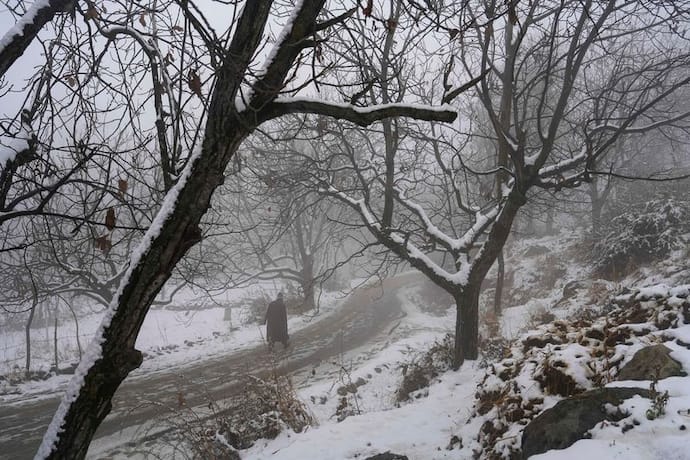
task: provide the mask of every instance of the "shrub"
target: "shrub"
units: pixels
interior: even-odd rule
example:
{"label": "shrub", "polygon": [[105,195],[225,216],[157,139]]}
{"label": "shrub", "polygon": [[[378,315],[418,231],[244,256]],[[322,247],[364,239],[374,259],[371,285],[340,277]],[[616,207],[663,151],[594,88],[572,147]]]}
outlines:
{"label": "shrub", "polygon": [[400,402],[408,400],[411,394],[429,386],[431,380],[437,376],[442,372],[450,369],[453,361],[453,355],[454,341],[452,335],[448,334],[441,340],[434,343],[428,351],[416,356],[408,363],[401,366],[403,377],[402,381],[396,393],[396,400]]}
{"label": "shrub", "polygon": [[226,400],[219,404],[209,396],[206,405],[193,407],[187,403],[185,396],[181,391],[178,395],[177,405],[169,408],[168,416],[161,421],[163,426],[174,433],[173,437],[167,441],[177,457],[186,458],[205,458],[217,460],[225,460],[240,459],[237,450],[249,448],[259,439],[274,439],[287,427],[295,432],[302,432],[307,426],[315,424],[313,417],[304,404],[298,397],[289,377],[277,374],[275,370],[267,380],[254,376],[246,376],[243,390],[238,400]]}
{"label": "shrub", "polygon": [[688,219],[690,215],[688,203],[683,201],[667,199],[650,201],[639,208],[631,209],[615,218],[611,221],[608,234],[593,245],[593,262],[595,274],[608,279],[615,279],[625,276],[634,270],[637,265],[658,260],[668,255],[671,251],[684,245],[683,234],[689,230]]}

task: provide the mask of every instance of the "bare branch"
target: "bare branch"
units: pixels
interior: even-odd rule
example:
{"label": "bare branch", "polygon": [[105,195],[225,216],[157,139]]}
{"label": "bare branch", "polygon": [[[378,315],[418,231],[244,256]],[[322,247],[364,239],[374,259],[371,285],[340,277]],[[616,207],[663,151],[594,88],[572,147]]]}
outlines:
{"label": "bare branch", "polygon": [[304,113],[317,114],[347,120],[360,126],[367,126],[382,119],[398,117],[407,117],[420,120],[450,122],[456,119],[458,113],[447,106],[433,107],[394,103],[364,108],[360,108],[347,104],[330,103],[317,100],[302,98],[278,99],[266,106],[262,113],[264,121],[288,114]]}

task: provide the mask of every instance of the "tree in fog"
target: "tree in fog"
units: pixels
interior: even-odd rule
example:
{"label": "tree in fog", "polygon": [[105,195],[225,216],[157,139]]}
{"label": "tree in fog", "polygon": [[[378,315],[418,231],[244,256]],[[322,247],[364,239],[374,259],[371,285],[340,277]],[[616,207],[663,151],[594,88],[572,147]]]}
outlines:
{"label": "tree in fog", "polygon": [[[231,222],[247,230],[240,232],[235,232],[223,244],[238,255],[230,260],[226,269],[235,277],[233,285],[243,285],[260,280],[282,280],[298,287],[299,293],[302,298],[301,310],[310,310],[317,307],[316,297],[318,288],[333,275],[336,269],[345,262],[342,243],[346,236],[346,228],[338,223],[347,219],[342,208],[332,208],[321,195],[303,185],[307,164],[289,147],[296,142],[278,142],[263,129],[263,136],[256,136],[243,152],[241,163],[237,167],[237,171],[227,179],[214,210],[222,215],[233,215]],[[292,131],[283,126],[275,126],[272,130],[278,136],[288,135]]]}
{"label": "tree in fog", "polygon": [[[685,39],[678,33],[688,22],[688,2],[542,2],[464,1],[461,15],[444,16],[444,8],[429,13],[453,42],[442,93],[437,87],[435,99],[460,104],[468,115],[457,134],[432,125],[423,136],[413,136],[411,124],[393,120],[377,125],[379,138],[365,132],[352,135],[353,142],[333,141],[333,155],[318,162],[322,190],[359,212],[363,224],[378,241],[451,294],[456,302],[455,367],[459,367],[465,358],[477,359],[480,286],[501,252],[520,209],[539,191],[554,193],[581,186],[599,175],[612,173],[603,167],[618,143],[635,134],[653,132],[688,117],[677,96],[688,84],[689,56]],[[372,94],[392,100],[412,84],[415,68],[410,58],[394,60],[383,45],[374,69]],[[473,99],[460,99],[451,81],[458,77],[462,83],[485,76],[469,93]],[[494,152],[483,159],[478,144],[477,139],[489,140]],[[379,43],[393,43],[394,28],[381,29]],[[636,56],[623,68],[619,68],[620,56]],[[393,86],[405,77],[405,85]]]}

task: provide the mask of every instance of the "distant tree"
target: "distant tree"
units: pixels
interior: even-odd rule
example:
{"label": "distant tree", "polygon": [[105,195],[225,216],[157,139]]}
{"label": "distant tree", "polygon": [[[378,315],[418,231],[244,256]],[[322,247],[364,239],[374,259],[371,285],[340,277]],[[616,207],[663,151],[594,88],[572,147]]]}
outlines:
{"label": "distant tree", "polygon": [[[237,236],[245,243],[246,248],[242,263],[233,265],[233,272],[245,276],[246,280],[263,279],[280,279],[297,285],[303,299],[302,309],[308,310],[318,307],[316,300],[317,288],[333,276],[338,268],[346,264],[351,255],[344,253],[344,243],[348,238],[349,229],[344,223],[355,217],[350,211],[342,207],[333,207],[324,197],[305,185],[309,164],[304,158],[303,149],[309,146],[300,139],[276,144],[273,136],[265,136],[255,137],[243,156],[243,167],[237,174],[237,179],[241,181],[237,186],[243,192],[236,197],[242,203],[235,207],[238,219],[249,230]],[[300,131],[299,127],[291,126],[289,122],[273,126],[273,135],[290,137]]]}

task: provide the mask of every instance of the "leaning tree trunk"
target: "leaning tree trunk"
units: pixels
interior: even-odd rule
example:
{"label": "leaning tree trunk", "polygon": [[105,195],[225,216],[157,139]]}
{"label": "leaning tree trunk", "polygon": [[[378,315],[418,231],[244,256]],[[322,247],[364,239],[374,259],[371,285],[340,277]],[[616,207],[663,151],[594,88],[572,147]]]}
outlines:
{"label": "leaning tree trunk", "polygon": [[[164,222],[155,222],[152,226],[161,225],[158,235],[148,235],[156,232],[149,231],[144,239],[152,238],[147,248],[146,241],[142,243],[143,252],[139,260],[133,261],[121,290],[111,306],[112,318],[96,336],[100,343],[100,356],[89,356],[93,351],[91,346],[77,372],[84,372],[82,387],[70,390],[66,396],[55,417],[60,417],[63,430],[52,445],[42,446],[39,457],[44,454],[49,458],[83,458],[97,428],[111,409],[111,399],[121,383],[130,372],[141,365],[142,354],[134,348],[138,334],[149,307],[170,275],[173,268],[191,246],[200,240],[201,234],[198,224],[209,205],[212,192],[222,182],[224,169],[231,156],[227,152],[233,152],[246,135],[246,131],[236,128],[227,132],[227,150],[219,151],[203,150],[201,156],[193,162],[188,179],[179,190],[174,209]],[[166,203],[175,198],[168,196]]]}
{"label": "leaning tree trunk", "polygon": [[505,278],[505,265],[504,261],[503,250],[501,250],[497,258],[497,272],[496,285],[494,295],[494,314],[497,320],[501,316],[502,310],[502,303],[503,293]]}
{"label": "leaning tree trunk", "polygon": [[[77,370],[75,378],[82,374],[83,382],[78,388],[70,386],[55,416],[36,458],[79,459],[85,456],[95,431],[111,409],[111,400],[118,387],[130,372],[140,366],[143,356],[135,347],[136,338],[150,306],[180,259],[201,237],[199,224],[209,205],[213,191],[222,183],[226,167],[232,156],[248,133],[249,123],[245,120],[240,122],[233,103],[225,99],[236,77],[232,65],[228,65],[224,73],[219,75],[214,96],[210,104],[205,139],[198,157],[193,159],[177,185],[169,192],[163,205],[172,211],[160,213],[143,239],[138,258],[134,258],[107,315],[111,315],[110,321],[106,318],[89,349]],[[55,439],[51,439],[51,432],[59,432]]]}
{"label": "leaning tree trunk", "polygon": [[[167,194],[161,209],[132,258],[129,268],[124,276],[101,325],[81,362],[44,438],[36,458],[65,459],[84,459],[95,431],[111,409],[111,401],[115,392],[127,375],[142,363],[142,353],[134,348],[137,337],[149,308],[176,265],[189,249],[201,239],[200,221],[209,207],[213,192],[223,181],[226,167],[243,140],[259,123],[255,113],[248,111],[245,117],[236,110],[235,99],[244,72],[261,40],[263,29],[270,13],[270,2],[247,2],[238,23],[227,53],[233,59],[226,59],[216,75],[216,83],[210,98],[204,136],[200,152],[192,157],[177,183]],[[290,49],[285,55],[277,55],[274,60],[286,68],[277,70],[276,78],[283,79],[299,50]],[[313,24],[314,19],[307,17],[308,25]],[[313,16],[321,9],[320,3]]]}

